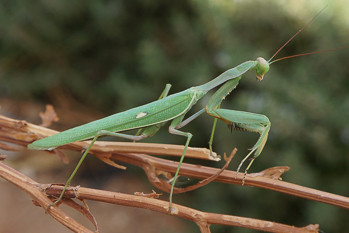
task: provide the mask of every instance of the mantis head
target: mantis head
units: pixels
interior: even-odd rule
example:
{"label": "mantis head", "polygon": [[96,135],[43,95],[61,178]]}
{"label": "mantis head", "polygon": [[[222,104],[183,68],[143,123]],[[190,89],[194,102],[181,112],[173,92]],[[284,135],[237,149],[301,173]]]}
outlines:
{"label": "mantis head", "polygon": [[255,68],[256,70],[257,75],[257,79],[260,81],[263,80],[264,75],[268,72],[270,67],[269,66],[268,60],[267,62],[264,58],[260,57],[259,57],[256,59],[256,63],[257,63]]}

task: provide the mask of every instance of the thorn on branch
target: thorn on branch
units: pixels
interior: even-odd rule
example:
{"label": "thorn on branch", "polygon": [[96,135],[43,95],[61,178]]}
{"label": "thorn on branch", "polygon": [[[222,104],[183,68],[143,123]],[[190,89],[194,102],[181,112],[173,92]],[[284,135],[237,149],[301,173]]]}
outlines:
{"label": "thorn on branch", "polygon": [[68,164],[69,163],[69,159],[62,151],[58,149],[54,149],[53,151],[60,159],[64,164]]}
{"label": "thorn on branch", "polygon": [[2,161],[6,159],[8,157],[5,155],[0,154],[0,161]]}
{"label": "thorn on branch", "polygon": [[158,198],[163,194],[161,193],[157,194],[159,193],[157,193],[153,190],[152,189],[152,193],[148,193],[146,194],[142,192],[134,192],[134,195],[139,196],[151,198]]}
{"label": "thorn on branch", "polygon": [[42,121],[43,122],[39,125],[44,127],[48,127],[54,122],[60,121],[52,105],[46,105],[46,107],[45,112],[40,112],[39,115]]}
{"label": "thorn on branch", "polygon": [[248,175],[248,176],[253,177],[262,177],[277,180],[282,180],[281,176],[286,172],[290,170],[290,167],[286,166],[279,166],[275,167],[272,167],[264,170],[257,173],[253,173]]}

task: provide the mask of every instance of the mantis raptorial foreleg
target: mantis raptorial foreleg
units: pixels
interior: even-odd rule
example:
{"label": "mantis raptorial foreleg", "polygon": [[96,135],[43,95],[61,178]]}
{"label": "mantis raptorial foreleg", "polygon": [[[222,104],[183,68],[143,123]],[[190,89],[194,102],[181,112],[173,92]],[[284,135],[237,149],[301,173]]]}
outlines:
{"label": "mantis raptorial foreleg", "polygon": [[245,170],[244,174],[243,183],[244,185],[244,180],[248,170],[252,163],[253,163],[254,159],[258,157],[263,149],[268,137],[268,133],[270,129],[271,125],[269,119],[263,115],[246,112],[232,110],[222,109],[218,109],[214,112],[221,117],[219,118],[223,120],[228,122],[228,126],[234,129],[255,132],[260,134],[259,138],[255,144],[251,149],[250,153],[242,160],[238,167],[237,172],[238,173],[242,165],[251,154],[254,153],[251,161]]}
{"label": "mantis raptorial foreleg", "polygon": [[[243,163],[254,153],[254,155],[251,161],[245,170],[243,181],[248,170],[255,158],[257,158],[263,149],[268,137],[268,133],[270,129],[271,125],[269,120],[266,116],[259,114],[252,113],[233,110],[220,109],[220,105],[223,99],[238,85],[240,78],[236,78],[225,83],[211,98],[206,106],[207,113],[213,116],[217,119],[219,119],[226,123],[230,129],[245,130],[245,131],[256,132],[260,134],[260,136],[255,145],[251,148],[251,152],[242,160],[238,167],[237,171],[238,173]],[[210,143],[212,143],[215,126],[215,121],[211,136]]]}

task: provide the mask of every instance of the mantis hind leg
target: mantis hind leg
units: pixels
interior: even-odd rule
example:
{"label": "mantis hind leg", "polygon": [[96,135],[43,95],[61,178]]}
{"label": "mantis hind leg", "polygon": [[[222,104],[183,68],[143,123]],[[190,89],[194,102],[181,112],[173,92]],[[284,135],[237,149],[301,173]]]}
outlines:
{"label": "mantis hind leg", "polygon": [[75,168],[65,184],[65,185],[58,199],[53,203],[49,205],[46,209],[46,211],[52,206],[54,206],[59,203],[62,199],[64,194],[71,182],[81,165],[84,160],[91,149],[93,145],[99,137],[104,136],[113,136],[131,140],[138,141],[151,136],[153,135],[151,135],[145,134],[143,131],[142,135],[137,136],[133,135],[129,135],[120,133],[116,133],[104,130],[99,130],[93,138],[90,144],[86,150],[84,152]]}
{"label": "mantis hind leg", "polygon": [[76,173],[80,167],[82,163],[86,157],[88,153],[97,139],[98,139],[99,135],[97,134],[93,139],[90,144],[89,146],[84,152],[77,165],[65,184],[65,185],[60,195],[56,201],[48,206],[46,209],[46,213],[52,205],[53,206],[54,206],[58,204],[62,199],[64,194],[71,182]]}

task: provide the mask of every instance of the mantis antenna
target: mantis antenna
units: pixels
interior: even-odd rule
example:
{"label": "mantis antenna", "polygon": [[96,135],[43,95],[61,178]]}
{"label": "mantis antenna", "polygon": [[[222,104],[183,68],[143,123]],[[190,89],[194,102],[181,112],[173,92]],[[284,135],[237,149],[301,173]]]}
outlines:
{"label": "mantis antenna", "polygon": [[300,33],[311,24],[323,11],[323,10],[327,8],[327,5],[321,9],[313,18],[300,29],[289,39],[276,51],[268,61],[269,65],[276,62],[283,60],[292,58],[296,57],[305,56],[309,55],[322,53],[339,50],[344,48],[348,48],[349,46],[343,46],[335,48],[323,50],[316,51],[305,53],[298,54],[282,57],[275,60],[271,61],[280,51]]}
{"label": "mantis antenna", "polygon": [[270,64],[283,60],[296,57],[305,56],[315,54],[328,52],[333,51],[339,50],[345,48],[349,48],[349,46],[341,46],[343,47],[338,47],[336,48],[323,50],[311,52],[306,53],[298,54],[293,55],[280,58],[277,59],[269,63]]}
{"label": "mantis antenna", "polygon": [[290,42],[299,34],[306,28],[320,15],[325,8],[327,8],[327,5],[321,9],[316,15],[312,17],[308,23],[307,23],[300,29],[290,38],[276,51],[268,61],[269,64],[271,64],[270,61]]}

